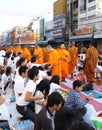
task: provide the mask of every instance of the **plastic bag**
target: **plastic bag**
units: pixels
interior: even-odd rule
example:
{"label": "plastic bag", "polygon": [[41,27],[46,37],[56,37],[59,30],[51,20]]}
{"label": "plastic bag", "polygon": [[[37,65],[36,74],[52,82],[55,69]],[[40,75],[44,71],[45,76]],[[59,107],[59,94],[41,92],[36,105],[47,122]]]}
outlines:
{"label": "plastic bag", "polygon": [[98,113],[92,115],[91,117],[91,121],[92,120],[94,124],[97,129],[102,129],[102,117],[97,116],[102,112],[101,110],[100,112],[96,112]]}
{"label": "plastic bag", "polygon": [[94,107],[92,106],[94,105],[88,104],[85,106],[87,108],[87,112],[86,113],[83,117],[83,120],[89,124],[94,127],[94,124],[92,120],[91,121],[91,116],[94,114],[96,114],[96,111]]}

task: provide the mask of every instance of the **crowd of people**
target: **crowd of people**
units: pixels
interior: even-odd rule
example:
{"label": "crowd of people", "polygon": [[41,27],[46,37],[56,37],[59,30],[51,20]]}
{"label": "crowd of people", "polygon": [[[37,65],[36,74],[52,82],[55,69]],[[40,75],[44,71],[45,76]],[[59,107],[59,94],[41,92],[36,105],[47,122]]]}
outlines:
{"label": "crowd of people", "polygon": [[[1,48],[0,55],[0,59],[1,85],[1,89],[0,104],[4,103],[4,99],[2,98],[2,94],[6,95],[8,86],[15,95],[16,99],[16,108],[18,112],[23,116],[19,118],[18,117],[17,121],[27,120],[27,119],[31,120],[34,124],[34,130],[61,130],[63,125],[63,121],[60,121],[65,112],[67,117],[63,116],[67,123],[70,117],[70,124],[64,125],[63,130],[78,130],[82,128],[86,130],[94,130],[94,127],[88,124],[83,121],[83,116],[87,113],[87,109],[85,106],[90,100],[94,98],[92,94],[86,97],[86,99],[82,102],[79,94],[87,85],[96,82],[95,72],[98,60],[98,52],[91,42],[86,52],[85,57],[85,61],[81,61],[81,60],[78,56],[78,49],[75,45],[75,42],[72,43],[70,48],[66,49],[64,43],[61,43],[55,48],[56,43],[52,42],[48,42],[47,47],[43,49],[39,46],[35,44],[35,47],[30,49],[26,47],[21,48],[21,46],[13,47],[9,47]],[[66,78],[73,79],[73,88],[70,92],[59,84],[62,82],[66,82]],[[63,98],[61,91],[65,92],[67,95],[66,99]],[[58,114],[62,117],[57,118]],[[76,76],[74,73],[76,70]],[[63,114],[60,112],[63,111]]]}

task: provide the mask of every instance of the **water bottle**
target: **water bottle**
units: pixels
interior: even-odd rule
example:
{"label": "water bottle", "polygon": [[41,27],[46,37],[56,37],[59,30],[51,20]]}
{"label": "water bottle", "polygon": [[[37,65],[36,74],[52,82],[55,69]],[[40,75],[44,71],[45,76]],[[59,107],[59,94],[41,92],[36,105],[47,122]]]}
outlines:
{"label": "water bottle", "polygon": [[20,126],[20,122],[17,122],[16,125],[16,130],[21,130]]}
{"label": "water bottle", "polygon": [[25,130],[29,130],[29,126],[27,122],[27,120],[22,121],[24,122]]}
{"label": "water bottle", "polygon": [[30,121],[31,120],[27,120],[28,129],[31,130]]}
{"label": "water bottle", "polygon": [[25,126],[24,121],[21,121],[20,124],[21,130],[25,130],[26,127]]}

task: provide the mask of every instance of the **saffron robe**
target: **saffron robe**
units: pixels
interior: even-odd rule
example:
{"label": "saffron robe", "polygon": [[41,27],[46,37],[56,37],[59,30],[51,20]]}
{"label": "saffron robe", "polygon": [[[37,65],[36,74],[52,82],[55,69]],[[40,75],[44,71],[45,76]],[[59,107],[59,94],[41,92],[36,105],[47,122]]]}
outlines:
{"label": "saffron robe", "polygon": [[95,76],[95,70],[98,59],[98,53],[97,49],[93,46],[92,46],[88,48],[86,52],[86,56],[84,68],[84,72],[86,75],[88,82],[95,82],[96,81]]}

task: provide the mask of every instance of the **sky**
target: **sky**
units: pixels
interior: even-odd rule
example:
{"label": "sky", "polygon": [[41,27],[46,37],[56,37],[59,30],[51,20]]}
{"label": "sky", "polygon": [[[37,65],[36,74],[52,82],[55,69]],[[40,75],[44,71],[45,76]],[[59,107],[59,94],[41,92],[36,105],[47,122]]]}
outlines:
{"label": "sky", "polygon": [[3,31],[4,32],[11,30],[13,27],[18,26],[28,26],[30,22],[31,21],[33,20],[31,19],[35,19],[39,17],[40,18],[46,18],[47,22],[48,21],[52,20],[53,16],[53,3],[57,0],[0,0],[0,35]]}

